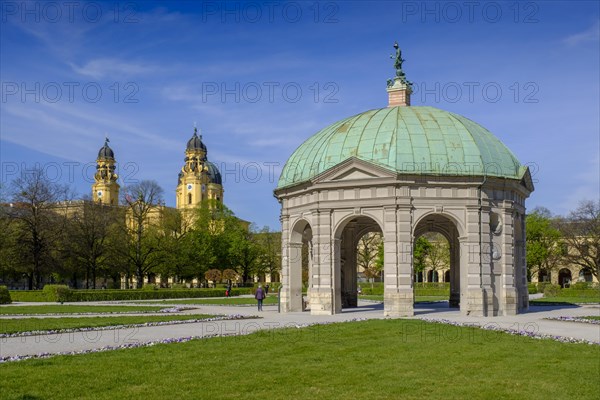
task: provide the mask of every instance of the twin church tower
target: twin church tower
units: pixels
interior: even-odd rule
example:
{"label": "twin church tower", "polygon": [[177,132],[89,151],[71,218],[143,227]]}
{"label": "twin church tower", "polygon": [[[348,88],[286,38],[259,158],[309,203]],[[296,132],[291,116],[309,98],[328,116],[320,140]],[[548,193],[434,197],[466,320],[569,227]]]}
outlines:
{"label": "twin church tower", "polygon": [[[202,136],[198,135],[197,128],[194,128],[194,135],[188,140],[185,152],[185,163],[178,175],[178,184],[176,190],[176,209],[191,209],[197,207],[202,201],[207,200],[223,201],[223,191],[221,174],[216,166],[207,159],[207,148],[202,141]],[[116,161],[113,150],[109,147],[107,138],[103,147],[99,150],[96,171],[92,188],[92,197],[95,202],[115,206],[119,204],[119,192],[120,186],[117,181],[118,177],[116,173]]]}

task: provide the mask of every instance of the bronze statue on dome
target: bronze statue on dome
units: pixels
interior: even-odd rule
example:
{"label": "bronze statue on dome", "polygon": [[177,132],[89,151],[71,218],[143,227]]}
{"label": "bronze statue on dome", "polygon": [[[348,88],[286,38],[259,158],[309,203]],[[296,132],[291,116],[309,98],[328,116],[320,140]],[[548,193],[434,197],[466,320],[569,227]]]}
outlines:
{"label": "bronze statue on dome", "polygon": [[396,81],[400,81],[402,83],[410,86],[411,84],[406,78],[405,74],[402,69],[402,65],[405,60],[402,57],[401,49],[396,41],[393,46],[396,53],[395,55],[390,55],[390,59],[394,59],[394,67],[396,71],[396,75],[395,78],[387,80],[387,86],[389,87],[393,86]]}

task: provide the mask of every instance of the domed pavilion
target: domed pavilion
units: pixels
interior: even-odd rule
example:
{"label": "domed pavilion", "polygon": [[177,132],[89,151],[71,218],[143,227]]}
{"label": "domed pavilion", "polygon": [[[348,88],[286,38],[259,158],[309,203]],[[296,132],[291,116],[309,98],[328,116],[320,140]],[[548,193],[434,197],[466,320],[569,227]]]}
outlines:
{"label": "domed pavilion", "polygon": [[389,107],[364,112],[329,125],[301,144],[289,158],[282,171],[275,194],[281,204],[282,238],[282,311],[302,311],[302,265],[308,265],[308,301],[312,314],[336,314],[344,308],[357,306],[357,248],[359,239],[368,232],[381,232],[384,244],[384,314],[391,317],[414,316],[414,242],[425,232],[437,232],[448,240],[450,251],[450,306],[459,307],[464,315],[488,316],[517,314],[528,307],[525,255],[525,200],[534,189],[529,171],[499,139],[481,125],[463,116],[432,107],[410,105],[411,85],[402,70],[401,53],[396,43],[396,76],[388,81]]}

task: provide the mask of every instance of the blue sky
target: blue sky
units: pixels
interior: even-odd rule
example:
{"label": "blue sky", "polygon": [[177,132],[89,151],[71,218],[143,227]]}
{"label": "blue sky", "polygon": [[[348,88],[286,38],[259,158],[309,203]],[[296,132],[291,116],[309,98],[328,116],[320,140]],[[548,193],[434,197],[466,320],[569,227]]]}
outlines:
{"label": "blue sky", "polygon": [[2,186],[8,184],[17,174],[39,163],[53,180],[71,184],[80,195],[89,194],[95,158],[107,134],[119,164],[121,186],[143,179],[155,179],[164,188],[166,204],[175,205],[176,176],[182,166],[186,141],[192,136],[194,121],[201,130],[210,160],[220,167],[224,180],[225,202],[239,217],[279,230],[279,206],[272,193],[286,159],[306,138],[333,122],[366,110],[387,106],[386,80],[393,76],[392,45],[397,39],[403,52],[405,73],[415,86],[412,104],[438,107],[473,119],[497,135],[532,172],[536,188],[526,206],[544,206],[558,214],[565,214],[582,200],[600,197],[600,3],[591,1],[478,2],[363,1],[257,2],[20,2],[1,2],[0,71],[2,85],[0,119],[0,157]]}

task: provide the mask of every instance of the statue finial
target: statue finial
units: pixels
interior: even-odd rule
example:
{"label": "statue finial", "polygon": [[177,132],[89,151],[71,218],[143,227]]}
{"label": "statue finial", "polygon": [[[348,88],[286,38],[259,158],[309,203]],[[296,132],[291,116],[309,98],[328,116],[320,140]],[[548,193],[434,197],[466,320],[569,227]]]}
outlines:
{"label": "statue finial", "polygon": [[107,135],[105,135],[105,146],[107,146],[109,142],[109,139]]}
{"label": "statue finial", "polygon": [[396,71],[396,75],[394,79],[388,79],[388,86],[392,86],[397,79],[402,83],[410,85],[410,82],[406,80],[406,76],[402,69],[402,65],[405,60],[402,57],[401,50],[396,40],[393,46],[395,50],[395,55],[390,55],[390,58],[394,59],[394,67]]}

